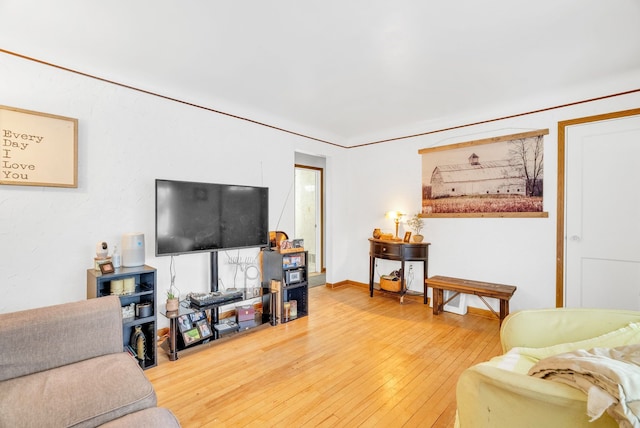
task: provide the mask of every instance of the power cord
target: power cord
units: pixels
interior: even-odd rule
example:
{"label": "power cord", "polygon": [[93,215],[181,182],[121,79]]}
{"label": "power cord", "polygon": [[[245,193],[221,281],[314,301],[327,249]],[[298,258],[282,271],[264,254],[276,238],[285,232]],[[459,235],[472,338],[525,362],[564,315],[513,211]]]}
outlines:
{"label": "power cord", "polygon": [[176,269],[175,264],[174,257],[172,254],[170,261],[170,290],[176,290],[178,297],[180,294],[180,290],[175,285]]}
{"label": "power cord", "polygon": [[414,279],[414,275],[413,266],[411,263],[409,266],[409,270],[407,275],[406,286],[407,290],[409,290],[412,284]]}

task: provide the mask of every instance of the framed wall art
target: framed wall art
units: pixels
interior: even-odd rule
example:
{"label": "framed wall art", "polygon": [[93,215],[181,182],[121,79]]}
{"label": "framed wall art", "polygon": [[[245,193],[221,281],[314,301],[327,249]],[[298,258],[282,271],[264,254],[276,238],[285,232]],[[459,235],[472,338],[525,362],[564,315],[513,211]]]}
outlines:
{"label": "framed wall art", "polygon": [[0,106],[0,184],[9,185],[44,186],[77,188],[77,119],[3,106]]}
{"label": "framed wall art", "polygon": [[548,129],[546,129],[418,150],[422,157],[422,206],[420,217],[548,217],[548,213],[543,211],[544,153],[544,135],[548,135]]}

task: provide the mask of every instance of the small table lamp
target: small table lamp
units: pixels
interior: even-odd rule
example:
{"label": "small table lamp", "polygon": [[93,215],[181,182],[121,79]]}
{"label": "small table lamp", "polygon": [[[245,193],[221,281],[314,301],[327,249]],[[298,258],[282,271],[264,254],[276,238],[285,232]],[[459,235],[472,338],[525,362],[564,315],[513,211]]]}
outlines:
{"label": "small table lamp", "polygon": [[394,238],[399,240],[398,231],[399,223],[402,216],[406,215],[398,211],[390,211],[386,213],[386,217],[389,218],[393,219],[395,224],[395,234]]}

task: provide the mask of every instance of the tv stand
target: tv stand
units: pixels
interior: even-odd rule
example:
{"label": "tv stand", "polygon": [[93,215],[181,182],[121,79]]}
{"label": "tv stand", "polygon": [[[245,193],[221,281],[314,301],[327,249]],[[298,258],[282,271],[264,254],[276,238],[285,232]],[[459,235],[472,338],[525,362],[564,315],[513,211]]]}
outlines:
{"label": "tv stand", "polygon": [[[191,306],[188,300],[182,301],[178,311],[166,311],[166,307],[160,308],[160,313],[169,319],[169,339],[161,345],[166,349],[170,361],[177,360],[180,352],[205,344],[211,344],[219,340],[229,338],[241,333],[265,326],[275,325],[275,315],[273,309],[277,293],[273,293],[267,288],[260,288],[260,293],[257,297],[252,294],[253,289],[245,290],[243,296],[227,301],[215,303],[201,307]],[[222,309],[230,313],[229,306],[234,306],[236,314],[235,322],[238,328],[231,332],[220,332],[216,330],[216,325],[221,322],[220,316]],[[252,319],[245,321],[238,320],[238,311],[248,307],[253,308],[256,312]],[[197,337],[191,339],[187,332],[195,328],[199,330]],[[199,329],[196,325],[204,320],[207,324],[204,329]],[[203,331],[208,331],[209,335],[203,335]],[[190,323],[191,329],[185,323]],[[259,300],[253,304],[249,302]]]}
{"label": "tv stand", "polygon": [[218,251],[211,251],[210,254],[210,276],[211,274],[210,283],[210,291],[218,291]]}
{"label": "tv stand", "polygon": [[[160,313],[169,319],[169,339],[161,345],[166,350],[171,361],[177,360],[180,352],[205,344],[210,344],[221,339],[226,339],[253,329],[270,325],[276,325],[277,321],[275,310],[279,293],[273,291],[268,287],[260,286],[254,289],[239,289],[244,292],[240,297],[199,307],[193,304],[187,299],[181,301],[178,311],[166,311],[166,307],[160,307]],[[218,291],[218,251],[211,251],[210,256],[210,292]],[[215,326],[233,317],[220,317],[224,314],[230,314],[235,312],[234,319],[236,326],[232,329],[218,331]],[[192,337],[189,333],[194,329],[198,330]],[[239,315],[248,313],[249,318]],[[254,293],[258,290],[258,295]]]}

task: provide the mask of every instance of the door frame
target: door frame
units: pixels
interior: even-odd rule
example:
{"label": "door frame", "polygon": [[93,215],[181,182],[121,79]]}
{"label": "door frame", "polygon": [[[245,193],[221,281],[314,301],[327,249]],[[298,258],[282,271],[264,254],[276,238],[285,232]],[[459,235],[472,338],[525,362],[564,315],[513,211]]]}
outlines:
{"label": "door frame", "polygon": [[320,254],[318,255],[321,261],[320,266],[319,272],[324,273],[326,272],[325,260],[324,251],[324,219],[324,168],[312,166],[301,164],[294,164],[294,168],[308,169],[309,170],[318,171],[320,175],[320,186],[319,193],[320,197],[319,216],[319,226],[320,244],[319,248]]}
{"label": "door frame", "polygon": [[566,151],[566,127],[587,123],[614,119],[631,116],[640,115],[640,108],[621,111],[579,118],[558,122],[558,160],[557,165],[558,169],[557,186],[557,221],[556,254],[556,307],[564,307],[565,303],[564,299],[565,291],[564,276],[565,272],[564,268],[565,262],[565,171]]}

